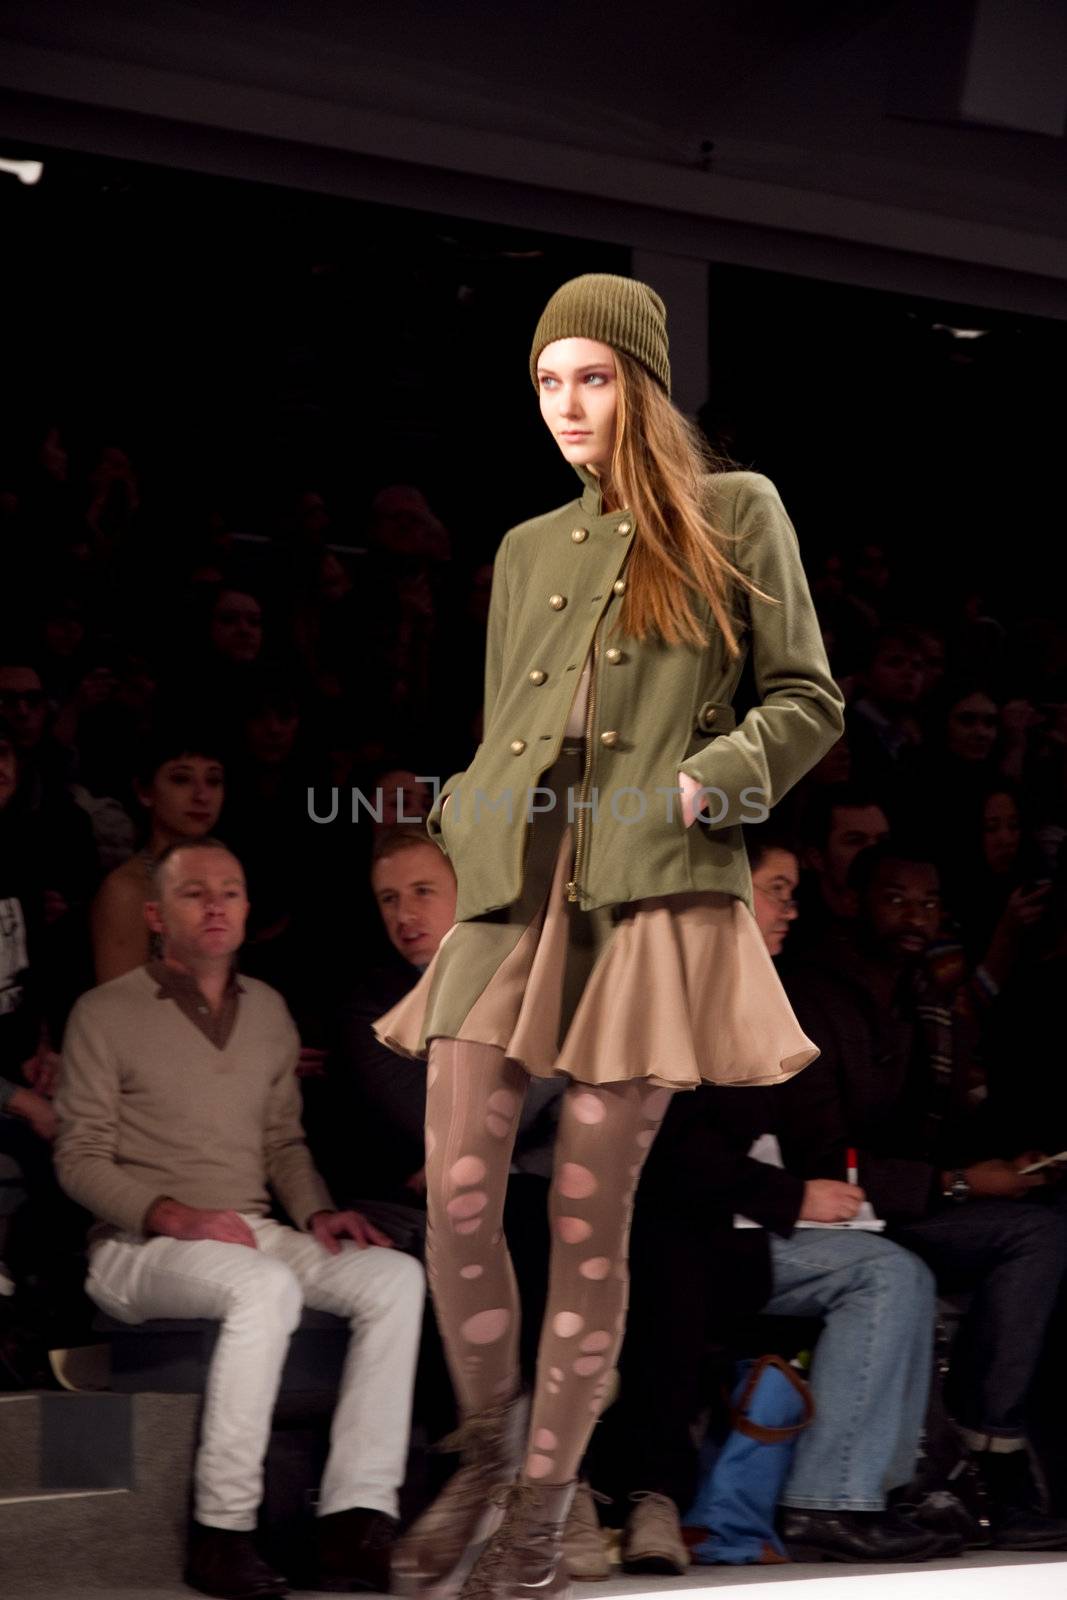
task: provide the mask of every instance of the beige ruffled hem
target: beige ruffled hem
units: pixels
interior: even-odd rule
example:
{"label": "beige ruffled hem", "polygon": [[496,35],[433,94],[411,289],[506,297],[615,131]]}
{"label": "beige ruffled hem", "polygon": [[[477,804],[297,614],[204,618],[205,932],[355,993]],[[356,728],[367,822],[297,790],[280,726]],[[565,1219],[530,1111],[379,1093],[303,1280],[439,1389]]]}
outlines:
{"label": "beige ruffled hem", "polygon": [[379,1040],[400,1053],[424,1059],[430,1037],[441,1035],[496,1045],[532,1075],[544,1077],[560,1074],[593,1085],[642,1078],[672,1089],[696,1087],[699,1083],[765,1085],[784,1082],[820,1054],[799,1026],[751,911],[735,896],[709,891],[640,900],[616,923],[598,954],[560,1045],[569,922],[563,894],[571,863],[570,837],[565,833],[556,858],[552,884],[543,912],[521,932],[478,993],[449,1017],[441,995],[465,969],[465,930],[477,929],[476,939],[507,934],[507,925],[455,924],[416,987],[374,1025]]}

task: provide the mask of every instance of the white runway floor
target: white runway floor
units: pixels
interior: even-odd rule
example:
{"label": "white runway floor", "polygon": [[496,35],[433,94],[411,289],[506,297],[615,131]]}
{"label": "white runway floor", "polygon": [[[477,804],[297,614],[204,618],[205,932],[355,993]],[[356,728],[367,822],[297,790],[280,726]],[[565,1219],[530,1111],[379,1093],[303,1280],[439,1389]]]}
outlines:
{"label": "white runway floor", "polygon": [[[1067,1557],[1062,1553],[1037,1556],[976,1552],[958,1561],[886,1568],[809,1564],[768,1568],[696,1568],[676,1579],[619,1578],[600,1584],[574,1585],[573,1600],[663,1600],[670,1595],[684,1595],[686,1600],[697,1600],[701,1591],[719,1600],[758,1600],[760,1586],[776,1588],[765,1600],[1067,1600]],[[193,1591],[180,1585],[172,1587],[112,1589],[62,1588],[45,1597],[38,1589],[35,1600],[116,1600],[192,1600]],[[312,1592],[292,1591],[291,1600],[316,1600]],[[3,1600],[24,1600],[8,1591]]]}

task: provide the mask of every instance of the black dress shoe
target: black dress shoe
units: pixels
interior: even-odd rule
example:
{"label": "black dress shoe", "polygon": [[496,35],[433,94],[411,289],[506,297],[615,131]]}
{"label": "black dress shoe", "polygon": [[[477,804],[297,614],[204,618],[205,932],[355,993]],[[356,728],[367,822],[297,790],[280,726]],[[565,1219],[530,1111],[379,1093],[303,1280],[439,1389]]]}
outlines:
{"label": "black dress shoe", "polygon": [[285,1579],[271,1568],[257,1553],[250,1534],[211,1527],[193,1522],[185,1576],[186,1583],[203,1593],[221,1600],[259,1600],[288,1594],[288,1586]]}
{"label": "black dress shoe", "polygon": [[[922,1488],[909,1486],[908,1490],[895,1492],[889,1499],[890,1507],[918,1526],[957,1541],[961,1550],[989,1548],[992,1543],[987,1519],[983,1522],[984,1508],[981,1514],[966,1503],[962,1497],[945,1488]],[[944,1552],[959,1553],[958,1549]]]}
{"label": "black dress shoe", "polygon": [[1019,1551],[1067,1550],[1067,1521],[1050,1516],[1041,1506],[1041,1496],[1026,1449],[1006,1453],[976,1452],[974,1457],[985,1494],[985,1509],[990,1525],[991,1544],[994,1548]]}
{"label": "black dress shoe", "polygon": [[318,1550],[317,1588],[326,1592],[347,1593],[367,1590],[386,1594],[390,1587],[390,1559],[396,1535],[397,1522],[382,1512],[357,1507],[321,1517],[316,1522]]}
{"label": "black dress shoe", "polygon": [[785,1507],[782,1513],[780,1533],[791,1560],[799,1562],[836,1562],[875,1563],[918,1562],[959,1552],[963,1542],[920,1527],[895,1511],[859,1512]]}

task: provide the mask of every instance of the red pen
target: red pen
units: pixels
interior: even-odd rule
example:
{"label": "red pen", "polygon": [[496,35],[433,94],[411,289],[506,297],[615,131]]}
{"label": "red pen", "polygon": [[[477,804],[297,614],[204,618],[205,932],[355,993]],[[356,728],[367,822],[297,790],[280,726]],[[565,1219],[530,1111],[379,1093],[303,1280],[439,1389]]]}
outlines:
{"label": "red pen", "polygon": [[849,1148],[847,1152],[847,1181],[849,1185],[858,1186],[858,1154],[857,1150],[853,1148]]}

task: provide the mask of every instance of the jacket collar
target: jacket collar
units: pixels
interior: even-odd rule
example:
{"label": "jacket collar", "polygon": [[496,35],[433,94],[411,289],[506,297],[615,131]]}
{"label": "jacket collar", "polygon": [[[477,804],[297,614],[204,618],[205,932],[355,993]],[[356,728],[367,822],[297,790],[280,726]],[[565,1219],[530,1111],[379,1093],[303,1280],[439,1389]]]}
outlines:
{"label": "jacket collar", "polygon": [[603,493],[599,478],[586,467],[582,465],[574,465],[574,469],[584,485],[581,500],[582,510],[591,516],[599,517],[602,513]]}

